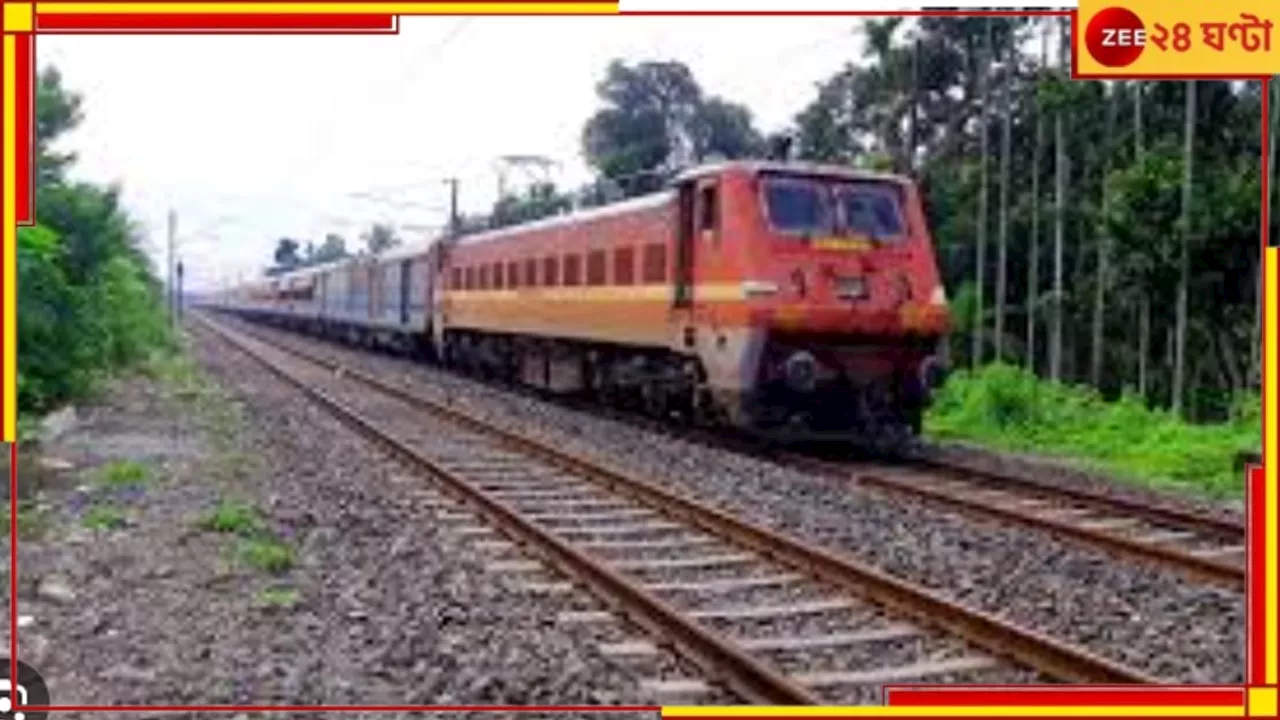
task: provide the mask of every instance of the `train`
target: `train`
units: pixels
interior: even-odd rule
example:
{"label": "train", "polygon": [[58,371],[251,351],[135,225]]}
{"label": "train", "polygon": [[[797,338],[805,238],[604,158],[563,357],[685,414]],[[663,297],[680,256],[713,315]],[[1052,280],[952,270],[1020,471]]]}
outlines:
{"label": "train", "polygon": [[907,176],[791,161],[740,160],[704,164],[679,173],[658,192],[606,205],[467,235],[452,235],[267,277],[217,293],[205,303],[216,310],[366,346],[394,349],[472,375],[526,385],[554,394],[584,396],[674,422],[729,427],[777,442],[846,441],[892,451],[919,437],[924,412],[946,377],[945,346],[952,319],[919,189]]}

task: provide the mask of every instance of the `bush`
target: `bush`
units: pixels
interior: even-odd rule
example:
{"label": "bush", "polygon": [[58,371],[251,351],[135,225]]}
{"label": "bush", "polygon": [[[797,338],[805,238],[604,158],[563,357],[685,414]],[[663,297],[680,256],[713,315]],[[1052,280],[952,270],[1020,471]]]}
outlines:
{"label": "bush", "polygon": [[47,70],[39,77],[37,97],[37,163],[41,171],[36,185],[40,225],[18,229],[17,257],[18,349],[18,411],[25,417],[47,411],[91,393],[98,379],[173,347],[159,283],[151,276],[149,262],[140,249],[139,235],[120,203],[120,189],[69,182],[63,174],[73,157],[50,152],[51,142],[80,122],[79,97],[62,89],[57,71]]}
{"label": "bush", "polygon": [[1261,398],[1256,394],[1236,398],[1230,422],[1210,425],[1192,425],[1161,409],[1149,409],[1141,398],[1128,393],[1116,402],[1107,402],[1092,388],[1050,383],[1019,367],[997,364],[956,372],[940,392],[926,419],[926,433],[940,439],[967,440],[1005,450],[1044,454],[1077,459],[1100,470],[1139,481],[1201,491],[1219,497],[1243,494],[1244,478],[1235,465],[1237,452],[1260,449]]}

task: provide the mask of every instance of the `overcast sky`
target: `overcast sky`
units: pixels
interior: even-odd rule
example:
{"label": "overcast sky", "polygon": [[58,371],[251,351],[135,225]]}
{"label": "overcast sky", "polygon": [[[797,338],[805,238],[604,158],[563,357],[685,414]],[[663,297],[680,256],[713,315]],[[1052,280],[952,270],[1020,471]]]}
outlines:
{"label": "overcast sky", "polygon": [[[399,35],[362,37],[41,36],[37,63],[57,65],[69,87],[83,95],[85,121],[64,144],[79,153],[77,176],[98,182],[121,181],[129,208],[146,229],[153,255],[162,260],[167,209],[177,210],[180,254],[186,262],[188,288],[205,287],[261,270],[281,235],[320,241],[326,231],[339,231],[353,248],[362,229],[384,218],[400,225],[438,225],[446,218],[448,195],[442,177],[458,176],[463,210],[485,211],[496,196],[495,157],[505,154],[545,154],[564,164],[558,179],[571,186],[588,178],[580,153],[581,126],[599,104],[593,90],[609,60],[676,59],[687,64],[705,90],[748,105],[765,132],[782,127],[814,96],[816,84],[861,53],[853,18],[775,17],[405,18]],[[353,193],[388,190],[401,207],[347,197]]]}

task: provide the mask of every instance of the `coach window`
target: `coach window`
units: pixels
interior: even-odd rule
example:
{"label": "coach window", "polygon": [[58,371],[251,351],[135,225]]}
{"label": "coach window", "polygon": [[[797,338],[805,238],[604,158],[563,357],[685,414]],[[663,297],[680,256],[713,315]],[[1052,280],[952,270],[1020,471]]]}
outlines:
{"label": "coach window", "polygon": [[546,286],[555,286],[559,283],[558,272],[558,258],[554,256],[550,256],[545,258],[543,262],[543,284]]}
{"label": "coach window", "polygon": [[658,243],[647,245],[644,249],[643,259],[642,282],[646,284],[658,284],[666,282],[666,245]]}
{"label": "coach window", "polygon": [[525,262],[525,267],[524,284],[529,287],[537,287],[537,263],[536,259],[527,259]]}
{"label": "coach window", "polygon": [[518,270],[519,266],[517,262],[513,261],[507,264],[507,272],[506,276],[508,287],[512,289],[518,288],[520,286]]}
{"label": "coach window", "polygon": [[567,286],[578,286],[581,281],[581,256],[575,254],[565,256],[564,261],[563,285]]}
{"label": "coach window", "polygon": [[605,284],[606,264],[605,250],[597,250],[589,253],[587,260],[586,280],[586,284],[590,286],[600,286]]}
{"label": "coach window", "polygon": [[633,248],[627,247],[616,249],[614,259],[614,285],[630,285],[634,283],[634,252]]}

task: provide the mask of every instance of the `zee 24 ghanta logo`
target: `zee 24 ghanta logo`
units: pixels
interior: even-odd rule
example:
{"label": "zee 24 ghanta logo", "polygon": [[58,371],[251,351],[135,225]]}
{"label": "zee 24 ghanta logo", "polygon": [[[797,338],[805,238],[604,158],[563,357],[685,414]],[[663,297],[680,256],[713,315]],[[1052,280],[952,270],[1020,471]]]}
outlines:
{"label": "zee 24 ghanta logo", "polygon": [[[1192,24],[1180,22],[1168,27],[1160,23],[1153,23],[1149,30],[1136,13],[1123,7],[1110,7],[1096,13],[1090,20],[1085,31],[1085,45],[1091,57],[1100,64],[1112,68],[1125,67],[1135,62],[1150,44],[1161,52],[1187,53],[1195,43]],[[1272,22],[1247,13],[1240,13],[1238,22],[1202,22],[1194,24],[1203,46],[1219,52],[1226,50],[1228,43],[1234,43],[1245,52],[1270,51]]]}

